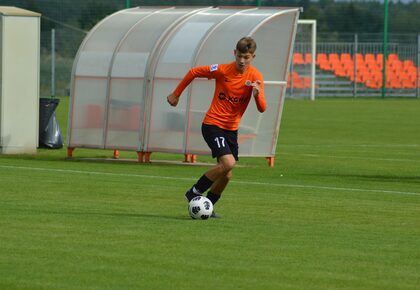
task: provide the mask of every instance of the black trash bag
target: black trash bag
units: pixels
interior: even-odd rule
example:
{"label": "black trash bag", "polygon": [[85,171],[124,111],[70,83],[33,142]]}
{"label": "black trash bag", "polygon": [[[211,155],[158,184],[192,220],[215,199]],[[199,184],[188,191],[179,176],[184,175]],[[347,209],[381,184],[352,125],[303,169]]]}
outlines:
{"label": "black trash bag", "polygon": [[54,149],[59,149],[63,147],[63,141],[61,133],[58,122],[56,117],[55,110],[59,103],[59,99],[44,98],[40,98],[39,121],[39,147]]}

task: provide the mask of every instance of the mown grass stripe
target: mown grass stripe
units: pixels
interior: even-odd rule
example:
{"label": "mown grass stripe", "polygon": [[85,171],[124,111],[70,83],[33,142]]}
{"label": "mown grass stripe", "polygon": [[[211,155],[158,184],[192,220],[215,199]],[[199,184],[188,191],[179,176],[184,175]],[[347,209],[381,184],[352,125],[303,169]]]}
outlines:
{"label": "mown grass stripe", "polygon": [[[398,191],[378,189],[367,189],[359,188],[339,187],[323,186],[313,185],[292,184],[276,183],[272,183],[251,181],[247,181],[233,180],[232,183],[235,183],[247,185],[265,186],[280,187],[286,187],[303,188],[320,189],[340,191],[365,192],[376,193],[382,193],[420,196],[419,192]],[[31,170],[42,171],[55,172],[98,175],[131,177],[144,178],[155,179],[178,180],[195,181],[195,178],[175,177],[171,176],[134,174],[128,173],[115,173],[95,171],[74,170],[70,169],[45,168],[39,167],[13,166],[11,165],[0,165],[0,168],[14,169]]]}

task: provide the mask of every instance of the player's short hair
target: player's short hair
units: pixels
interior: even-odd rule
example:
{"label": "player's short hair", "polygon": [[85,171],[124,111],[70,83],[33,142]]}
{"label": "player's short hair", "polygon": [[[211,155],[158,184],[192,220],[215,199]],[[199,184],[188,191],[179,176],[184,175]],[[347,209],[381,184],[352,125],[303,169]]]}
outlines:
{"label": "player's short hair", "polygon": [[236,49],[238,51],[241,53],[249,53],[254,54],[257,48],[257,47],[256,43],[254,39],[250,37],[243,37],[237,42]]}

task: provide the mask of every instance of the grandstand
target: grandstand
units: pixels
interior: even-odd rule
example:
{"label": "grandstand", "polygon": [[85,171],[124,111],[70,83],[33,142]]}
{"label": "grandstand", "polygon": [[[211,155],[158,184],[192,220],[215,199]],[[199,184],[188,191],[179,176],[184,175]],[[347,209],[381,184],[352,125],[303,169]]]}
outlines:
{"label": "grandstand", "polygon": [[[355,57],[349,53],[318,53],[316,57],[317,75],[320,80],[319,76],[324,76],[324,78],[334,79],[333,83],[338,91],[339,84],[348,84],[355,83],[367,89],[372,91],[381,89],[383,85],[383,67],[384,61],[382,52],[375,54],[371,53],[363,54],[357,53]],[[392,53],[388,55],[386,65],[386,81],[385,85],[387,89],[415,89],[420,87],[420,83],[418,79],[418,68],[412,59],[400,59],[397,54]],[[297,69],[289,74],[288,86],[297,89],[310,88],[309,77],[300,76]],[[308,53],[304,54],[296,51],[293,56],[293,64],[295,68],[307,65],[311,63],[311,55]],[[323,86],[325,87],[328,83],[324,81]],[[316,88],[320,89],[320,83]]]}
{"label": "grandstand", "polygon": [[[388,44],[388,54],[385,63],[383,54],[383,40],[380,34],[347,34],[333,35],[322,33],[316,33],[316,47],[311,49],[310,30],[299,22],[294,51],[293,58],[288,79],[288,87],[289,97],[298,98],[308,98],[307,90],[312,76],[309,71],[315,62],[316,69],[315,76],[316,82],[314,86],[316,97],[360,97],[381,96],[382,88],[384,83],[387,96],[420,97],[419,69],[420,65],[420,36],[413,34],[391,34]],[[386,80],[383,84],[383,64],[386,63]]]}

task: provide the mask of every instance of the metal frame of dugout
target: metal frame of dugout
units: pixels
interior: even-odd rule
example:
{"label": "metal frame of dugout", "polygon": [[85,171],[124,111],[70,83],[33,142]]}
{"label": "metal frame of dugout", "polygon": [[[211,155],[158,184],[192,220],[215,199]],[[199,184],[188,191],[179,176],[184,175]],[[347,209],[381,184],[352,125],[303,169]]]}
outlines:
{"label": "metal frame of dugout", "polygon": [[74,148],[112,149],[116,159],[120,150],[137,151],[139,162],[149,162],[151,152],[183,153],[186,162],[195,162],[197,155],[209,155],[210,151],[200,133],[201,122],[213,96],[214,81],[205,79],[195,79],[183,93],[177,107],[170,107],[165,99],[192,66],[233,62],[234,58],[233,51],[238,40],[244,36],[252,36],[257,42],[257,56],[253,63],[264,75],[267,110],[262,114],[257,111],[254,101],[250,102],[239,129],[239,156],[267,157],[270,166],[273,166],[285,94],[288,71],[292,53],[300,8],[255,7],[138,7],[119,11],[103,19],[91,30],[82,43],[74,60],[71,83],[67,156],[72,157]]}

